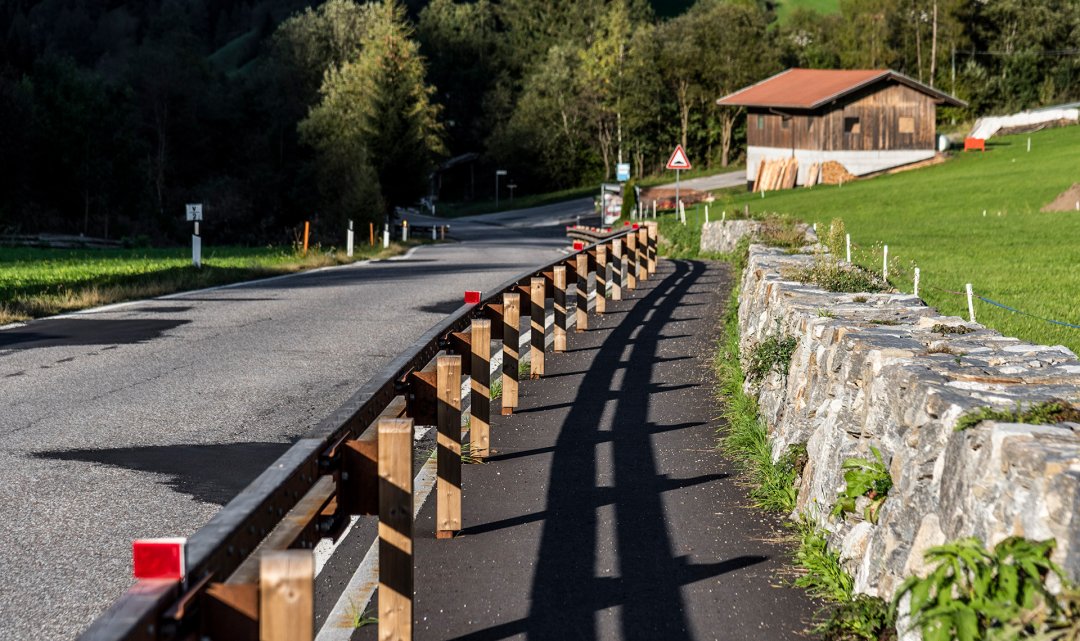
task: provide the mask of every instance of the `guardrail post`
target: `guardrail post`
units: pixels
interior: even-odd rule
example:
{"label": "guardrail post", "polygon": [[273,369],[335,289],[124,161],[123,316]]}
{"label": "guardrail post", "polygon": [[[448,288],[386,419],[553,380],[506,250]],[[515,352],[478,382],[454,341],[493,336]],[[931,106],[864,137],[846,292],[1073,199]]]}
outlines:
{"label": "guardrail post", "polygon": [[589,266],[589,255],[583,251],[576,256],[576,271],[577,275],[576,290],[576,315],[575,332],[584,332],[588,326],[588,288]]}
{"label": "guardrail post", "polygon": [[314,637],[314,589],[315,567],[313,551],[308,550],[285,550],[265,553],[260,558],[259,573],[260,597],[259,635],[260,641],[312,641]]}
{"label": "guardrail post", "polygon": [[502,387],[501,403],[502,409],[502,415],[511,415],[518,404],[518,397],[520,333],[520,295],[516,293],[504,293],[503,298],[504,319],[503,336]]}
{"label": "guardrail post", "polygon": [[637,243],[637,252],[635,256],[635,261],[638,280],[643,281],[648,279],[647,261],[648,251],[648,227],[642,226],[635,232],[638,238]]}
{"label": "guardrail post", "polygon": [[611,288],[611,299],[617,301],[622,300],[623,268],[624,263],[622,253],[623,243],[621,238],[612,241]]}
{"label": "guardrail post", "polygon": [[544,277],[532,277],[531,282],[531,315],[530,338],[531,347],[530,354],[530,378],[536,379],[544,375],[545,330],[546,318],[545,301],[546,285]]}
{"label": "guardrail post", "polygon": [[657,251],[658,229],[658,223],[654,221],[646,222],[646,227],[648,231],[648,271],[650,275],[655,274],[657,263]]}
{"label": "guardrail post", "polygon": [[379,439],[379,544],[378,639],[388,641],[411,641],[413,620],[414,571],[413,558],[413,421],[409,419],[381,419],[378,425]]}
{"label": "guardrail post", "polygon": [[[631,231],[626,237],[626,250],[623,263],[624,267],[623,270],[625,278],[625,283],[628,290],[633,290],[637,288],[637,271],[636,266],[638,253],[637,242],[637,235],[636,231]],[[626,267],[629,262],[629,269]]]}
{"label": "guardrail post", "polygon": [[565,352],[567,347],[566,327],[567,323],[566,290],[567,278],[565,265],[554,266],[554,352]]}
{"label": "guardrail post", "polygon": [[437,422],[437,506],[436,539],[451,538],[462,529],[461,484],[461,398],[462,360],[460,356],[442,356],[437,359],[437,381],[438,399]]}
{"label": "guardrail post", "polygon": [[608,249],[606,244],[601,244],[596,247],[596,273],[595,277],[596,301],[596,312],[603,315],[606,311],[606,301],[608,296],[608,292],[610,279],[610,265],[608,255]]}
{"label": "guardrail post", "polygon": [[491,325],[488,319],[473,319],[471,333],[472,360],[471,367],[470,454],[479,461],[488,456],[490,444],[490,363]]}

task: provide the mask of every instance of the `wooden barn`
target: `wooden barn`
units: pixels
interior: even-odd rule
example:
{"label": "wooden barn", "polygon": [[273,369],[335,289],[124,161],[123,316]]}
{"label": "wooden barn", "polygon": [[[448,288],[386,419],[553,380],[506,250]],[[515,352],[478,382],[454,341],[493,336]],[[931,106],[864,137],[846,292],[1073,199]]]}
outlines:
{"label": "wooden barn", "polygon": [[798,165],[796,184],[805,184],[813,168],[831,161],[839,162],[849,173],[859,176],[930,159],[936,155],[936,109],[938,105],[965,106],[964,102],[892,70],[826,70],[793,68],[717,100],[720,105],[745,107],[747,111],[747,175],[750,182],[756,178],[760,162],[794,157]]}

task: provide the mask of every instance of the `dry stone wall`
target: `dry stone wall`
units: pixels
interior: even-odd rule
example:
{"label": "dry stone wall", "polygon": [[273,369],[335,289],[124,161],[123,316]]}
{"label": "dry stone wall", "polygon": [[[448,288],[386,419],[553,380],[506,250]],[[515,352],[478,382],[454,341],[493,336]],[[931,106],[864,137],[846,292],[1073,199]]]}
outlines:
{"label": "dry stone wall", "polygon": [[[806,444],[808,461],[801,476],[797,511],[810,515],[829,533],[830,545],[841,552],[842,562],[855,579],[856,591],[889,599],[906,576],[925,571],[923,555],[928,547],[974,535],[990,546],[1011,535],[1058,541],[1053,557],[1074,580],[1080,580],[1080,424],[1064,423],[1052,426],[984,422],[960,432],[955,429],[958,418],[982,407],[1013,409],[1051,400],[1080,401],[1080,362],[1069,349],[1029,344],[955,317],[944,317],[912,295],[831,293],[784,278],[790,268],[811,264],[813,258],[753,244],[742,282],[739,310],[743,364],[756,344],[777,333],[799,339],[787,374],[774,373],[746,390],[757,398],[771,437],[774,458],[796,445]],[[894,482],[874,524],[850,513],[845,519],[829,516],[844,485],[842,463],[850,457],[872,458],[871,447],[879,448]],[[943,326],[974,330],[965,334],[942,332]]]}

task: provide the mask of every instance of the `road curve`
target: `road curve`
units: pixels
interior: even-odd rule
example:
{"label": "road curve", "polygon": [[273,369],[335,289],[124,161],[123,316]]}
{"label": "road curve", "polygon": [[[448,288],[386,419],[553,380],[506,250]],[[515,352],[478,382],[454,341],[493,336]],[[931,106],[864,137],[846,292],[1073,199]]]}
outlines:
{"label": "road curve", "polygon": [[586,200],[449,221],[459,242],[420,247],[402,259],[372,262],[117,306],[38,321],[0,331],[0,518],[8,527],[0,543],[0,640],[73,638],[130,585],[130,542],[137,537],[185,536],[196,530],[298,437],[348,398],[358,387],[441,318],[461,304],[463,290],[490,288],[515,274],[555,258],[566,243],[561,226],[591,212],[591,202]]}

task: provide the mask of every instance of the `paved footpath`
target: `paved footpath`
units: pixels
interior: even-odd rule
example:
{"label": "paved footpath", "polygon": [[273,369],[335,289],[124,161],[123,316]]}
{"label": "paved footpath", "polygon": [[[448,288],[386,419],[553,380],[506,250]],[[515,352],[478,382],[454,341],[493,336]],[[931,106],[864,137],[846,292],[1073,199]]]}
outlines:
{"label": "paved footpath", "polygon": [[[724,264],[664,260],[655,276],[601,318],[590,316],[590,331],[570,334],[567,354],[548,354],[546,378],[522,383],[521,406],[512,417],[494,416],[492,440],[496,453],[488,463],[463,468],[465,532],[453,540],[434,540],[434,500],[426,503],[416,522],[416,638],[421,640],[588,639],[786,639],[803,637],[817,604],[792,587],[783,570],[790,554],[779,519],[752,509],[732,463],[715,450],[718,423],[711,361],[721,313],[731,287],[730,269]],[[375,625],[359,629],[353,638],[375,638]]]}

